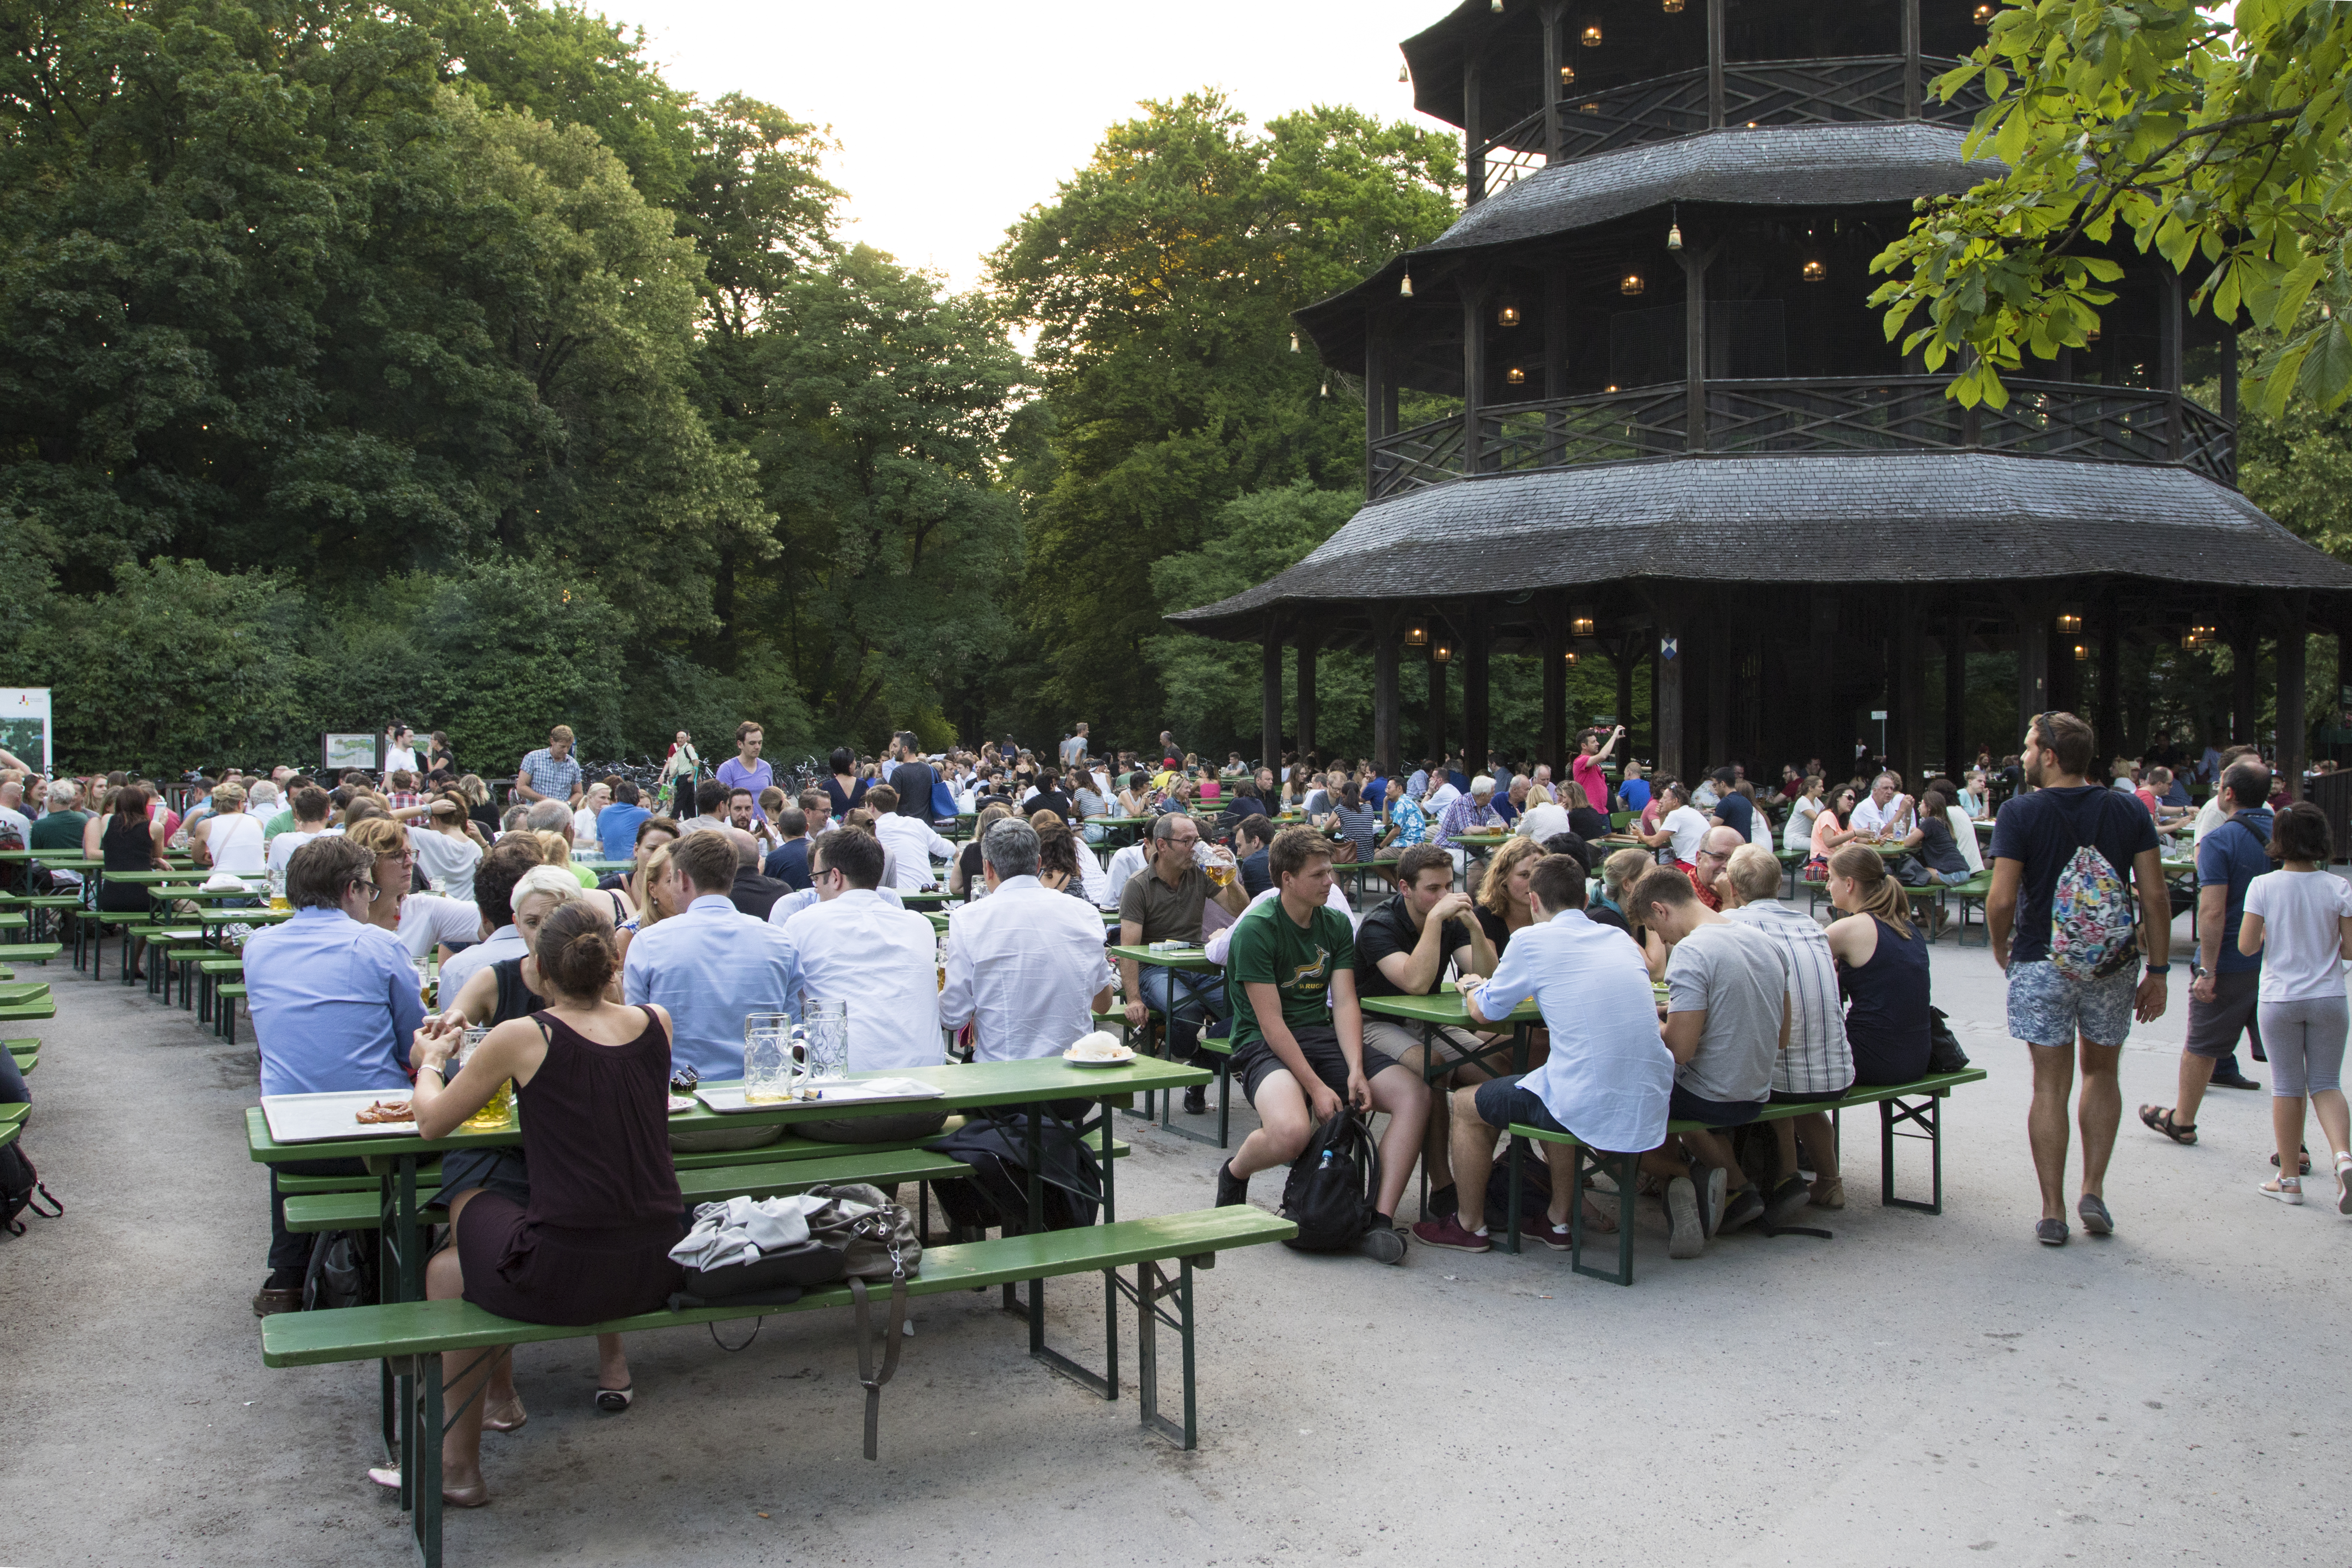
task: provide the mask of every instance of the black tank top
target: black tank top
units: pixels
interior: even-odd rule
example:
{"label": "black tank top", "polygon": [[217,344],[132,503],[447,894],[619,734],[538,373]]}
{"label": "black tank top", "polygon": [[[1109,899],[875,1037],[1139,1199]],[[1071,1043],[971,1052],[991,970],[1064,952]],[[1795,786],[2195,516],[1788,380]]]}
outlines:
{"label": "black tank top", "polygon": [[605,1046],[587,1039],[550,1012],[534,1015],[547,1039],[546,1058],[528,1084],[517,1086],[525,1150],[530,1173],[530,1219],[535,1223],[582,1230],[621,1229],[676,1219],[684,1205],[668,1145],[667,1110],[670,1062],[670,1038],[649,1008],[644,1031],[626,1046]]}

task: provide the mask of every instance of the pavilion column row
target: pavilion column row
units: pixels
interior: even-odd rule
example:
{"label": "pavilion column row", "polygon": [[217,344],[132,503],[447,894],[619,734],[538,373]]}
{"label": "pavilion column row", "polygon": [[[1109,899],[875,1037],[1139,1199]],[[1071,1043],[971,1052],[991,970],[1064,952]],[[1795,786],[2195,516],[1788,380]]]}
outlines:
{"label": "pavilion column row", "polygon": [[[1736,756],[1759,766],[1817,755],[1834,772],[1851,759],[1855,717],[1865,708],[1888,710],[1884,742],[1890,761],[1909,781],[1921,777],[1935,748],[1926,724],[1927,643],[1933,642],[1943,665],[1941,762],[1953,770],[1972,763],[1967,668],[1971,645],[2013,650],[2019,735],[2032,715],[2052,709],[2081,711],[2091,658],[2095,657],[2098,691],[2093,722],[2101,761],[2137,748],[2122,688],[2125,610],[2112,588],[2094,590],[2080,632],[2056,629],[2068,598],[2053,585],[2015,591],[1998,621],[1934,608],[1916,588],[1852,603],[1830,587],[1808,592],[1801,643],[1769,634],[1787,615],[1760,615],[1752,597],[1677,584],[1638,587],[1648,622],[1601,642],[1614,664],[1617,715],[1631,725],[1635,664],[1649,658],[1653,721],[1633,742],[1662,775],[1683,777]],[[2255,740],[2264,643],[2274,659],[2273,735],[2281,773],[2304,766],[2306,662],[2304,632],[2316,613],[2325,629],[2352,642],[2352,602],[2315,610],[2309,594],[2290,593],[2243,603],[2220,619],[2233,656],[2231,738]],[[1430,631],[1423,731],[1428,750],[1456,741],[1474,769],[1483,766],[1492,745],[1491,677],[1496,626],[1488,615],[1454,607],[1455,637]],[[1318,750],[1319,630],[1274,619],[1262,631],[1261,756]],[[1570,614],[1557,594],[1526,611],[1542,659],[1542,697],[1535,757],[1563,773],[1575,732],[1568,709]],[[1405,755],[1401,673],[1410,616],[1389,605],[1373,611],[1372,761],[1383,773],[1419,760]],[[1296,738],[1285,745],[1285,653],[1296,645]],[[1441,645],[1454,648],[1465,676],[1457,714]],[[2014,738],[1977,734],[2003,752]]]}

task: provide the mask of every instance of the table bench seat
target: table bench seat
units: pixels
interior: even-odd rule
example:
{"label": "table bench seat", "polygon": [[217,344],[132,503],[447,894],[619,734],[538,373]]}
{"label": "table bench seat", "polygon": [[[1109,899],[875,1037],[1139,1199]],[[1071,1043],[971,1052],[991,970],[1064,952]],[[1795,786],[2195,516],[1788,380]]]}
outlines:
{"label": "table bench seat", "polygon": [[[1028,1282],[1034,1293],[1049,1279],[1102,1271],[1139,1308],[1139,1391],[1142,1425],[1192,1449],[1197,1447],[1193,1270],[1213,1265],[1217,1252],[1294,1237],[1295,1225],[1249,1205],[1234,1206],[926,1248],[907,1294],[924,1297]],[[846,1284],[820,1288],[786,1305],[736,1304],[677,1311],[660,1310],[581,1327],[533,1324],[504,1319],[459,1299],[273,1314],[261,1320],[263,1362],[272,1368],[383,1360],[404,1384],[399,1443],[413,1534],[425,1568],[440,1568],[442,1558],[440,1436],[445,1429],[441,1358],[446,1354],[613,1333],[636,1332],[853,1306],[855,1295]],[[1156,1328],[1164,1321],[1181,1338],[1181,1425],[1159,1415]],[[1105,1377],[1097,1379],[1032,1337],[1031,1353],[1111,1399],[1117,1399],[1116,1316],[1106,1318]],[[873,1453],[878,1384],[869,1388],[866,1413],[867,1453]],[[1132,1287],[1115,1271],[1131,1264],[1138,1271]],[[1171,1277],[1160,1267],[1171,1258],[1179,1264]],[[877,1304],[887,1289],[868,1286]]]}
{"label": "table bench seat", "polygon": [[[1986,1079],[1986,1069],[1969,1068],[1894,1085],[1857,1086],[1834,1101],[1771,1101],[1753,1119],[1757,1123],[1774,1122],[1810,1114],[1877,1106],[1881,1111],[1882,1204],[1940,1215],[1942,1199],[1939,1101],[1955,1087]],[[1543,1142],[1576,1149],[1575,1181],[1582,1186],[1589,1158],[1592,1169],[1608,1173],[1617,1186],[1619,1267],[1612,1272],[1582,1262],[1584,1205],[1570,1204],[1572,1270],[1629,1287],[1632,1283],[1633,1207],[1638,1154],[1591,1150],[1573,1134],[1515,1122],[1507,1130],[1512,1140],[1510,1153],[1511,1200],[1507,1227],[1507,1251],[1518,1251],[1521,1215],[1518,1207],[1526,1143]],[[1896,1198],[1894,1189],[1894,1141],[1897,1136],[1930,1142],[1933,1175],[1932,1201]],[[1706,1123],[1677,1120],[1666,1124],[1669,1134],[1706,1130]],[[1919,1131],[1897,1131],[1903,1123]]]}
{"label": "table bench seat", "polygon": [[[866,1183],[886,1187],[901,1182],[950,1180],[967,1177],[972,1168],[956,1159],[924,1149],[845,1152],[856,1146],[832,1145],[836,1158],[783,1162],[679,1171],[681,1194],[688,1206],[740,1195],[765,1197],[801,1191],[823,1184]],[[371,1179],[366,1188],[284,1196],[287,1229],[305,1233],[336,1230],[374,1230],[380,1224],[381,1195]],[[421,1217],[428,1224],[446,1223],[437,1205],[437,1180],[428,1188],[420,1174],[419,1203],[427,1206]]]}

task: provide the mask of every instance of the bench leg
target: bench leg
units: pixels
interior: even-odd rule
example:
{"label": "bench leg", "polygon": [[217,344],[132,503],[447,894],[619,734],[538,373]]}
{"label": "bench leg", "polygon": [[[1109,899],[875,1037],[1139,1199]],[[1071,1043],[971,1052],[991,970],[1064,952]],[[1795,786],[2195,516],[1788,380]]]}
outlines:
{"label": "bench leg", "polygon": [[439,1435],[444,1426],[442,1356],[437,1354],[409,1358],[414,1417],[404,1423],[402,1444],[402,1500],[410,1508],[413,1536],[423,1568],[440,1568],[442,1554],[442,1500]]}
{"label": "bench leg", "polygon": [[[1893,1099],[1879,1102],[1882,1114],[1882,1202],[1885,1206],[1898,1206],[1940,1215],[1942,1205],[1940,1151],[1940,1096],[1929,1095],[1914,1104]],[[1895,1197],[1894,1150],[1897,1137],[1930,1142],[1933,1201],[1925,1203]],[[1898,1132],[1898,1123],[1907,1123],[1922,1131]]]}
{"label": "bench leg", "polygon": [[[1192,1298],[1192,1258],[1180,1258],[1177,1276],[1171,1279],[1156,1262],[1139,1263],[1135,1295],[1139,1308],[1139,1392],[1141,1425],[1191,1451],[1198,1447]],[[1183,1417],[1181,1426],[1160,1414],[1156,1330],[1161,1322],[1176,1330],[1181,1339]],[[1176,1302],[1172,1314],[1161,1303],[1171,1299]]]}
{"label": "bench leg", "polygon": [[[1633,1282],[1632,1236],[1638,1156],[1632,1154],[1609,1154],[1577,1144],[1572,1176],[1573,1191],[1570,1207],[1571,1271],[1628,1287]],[[1588,1155],[1594,1170],[1608,1173],[1616,1184],[1618,1199],[1618,1265],[1613,1272],[1589,1266],[1581,1260],[1584,1239],[1584,1180]]]}
{"label": "bench leg", "polygon": [[1516,1255],[1519,1252],[1522,1226],[1522,1184],[1527,1141],[1517,1136],[1509,1136],[1508,1173],[1509,1193],[1507,1208],[1507,1228],[1505,1250]]}

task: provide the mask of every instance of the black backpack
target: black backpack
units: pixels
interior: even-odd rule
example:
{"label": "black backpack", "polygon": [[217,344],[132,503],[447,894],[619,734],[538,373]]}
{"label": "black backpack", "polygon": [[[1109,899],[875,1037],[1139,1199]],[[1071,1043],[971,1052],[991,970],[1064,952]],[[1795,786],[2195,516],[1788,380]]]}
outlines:
{"label": "black backpack", "polygon": [[43,1184],[33,1163],[17,1142],[0,1149],[0,1228],[12,1236],[23,1236],[27,1226],[17,1216],[28,1208],[39,1217],[53,1218],[62,1214],[62,1205]]}
{"label": "black backpack", "polygon": [[1299,1250],[1328,1252],[1347,1250],[1379,1222],[1374,1199],[1381,1172],[1378,1150],[1364,1122],[1345,1107],[1321,1125],[1290,1170],[1279,1213],[1297,1226],[1297,1236],[1286,1239],[1286,1245]]}
{"label": "black backpack", "polygon": [[303,1310],[327,1310],[375,1305],[382,1300],[377,1236],[375,1232],[337,1231],[321,1234],[312,1250],[302,1287]]}

